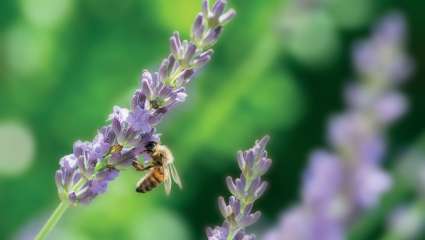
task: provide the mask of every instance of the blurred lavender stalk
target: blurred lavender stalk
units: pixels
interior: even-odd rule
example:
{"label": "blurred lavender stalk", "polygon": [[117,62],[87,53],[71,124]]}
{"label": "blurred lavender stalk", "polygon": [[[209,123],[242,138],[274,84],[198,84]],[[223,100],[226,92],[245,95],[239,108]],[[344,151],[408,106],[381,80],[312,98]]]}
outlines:
{"label": "blurred lavender stalk", "polygon": [[223,197],[219,197],[218,202],[220,211],[225,220],[222,225],[214,228],[207,228],[207,236],[209,240],[255,240],[255,235],[245,233],[247,227],[255,223],[261,216],[260,212],[251,213],[255,201],[263,195],[267,187],[267,183],[260,178],[267,172],[271,165],[272,161],[267,157],[266,146],[269,140],[269,136],[265,136],[261,140],[257,141],[251,149],[244,151],[239,151],[237,158],[238,164],[241,171],[240,177],[234,180],[230,177],[226,178],[228,188],[232,195],[228,198],[228,204]]}
{"label": "blurred lavender stalk", "polygon": [[[423,133],[416,142],[406,151],[394,161],[396,164],[391,171],[393,179],[393,187],[382,199],[382,204],[364,214],[350,229],[347,239],[367,239],[376,232],[374,231],[381,226],[382,222],[387,222],[388,226],[383,239],[412,239],[407,236],[416,236],[418,232],[415,230],[425,231],[425,161],[425,136]],[[412,199],[414,195],[418,197]],[[418,226],[423,229],[417,229]],[[417,217],[419,212],[420,218]]]}
{"label": "blurred lavender stalk", "polygon": [[382,194],[389,190],[392,182],[390,177],[380,166],[386,151],[385,133],[388,126],[403,115],[407,108],[407,101],[403,95],[397,91],[397,87],[408,77],[412,69],[412,65],[405,53],[405,21],[400,13],[391,13],[382,19],[376,26],[370,39],[357,43],[354,48],[354,65],[360,78],[360,82],[350,84],[345,93],[348,109],[343,113],[333,117],[329,123],[328,132],[328,138],[331,150],[317,150],[312,153],[309,166],[304,175],[302,190],[302,202],[288,211],[284,213],[278,226],[267,233],[264,239],[269,240],[295,239],[300,240],[337,240],[344,239],[348,228],[364,211],[377,205]]}
{"label": "blurred lavender stalk", "polygon": [[[134,93],[130,109],[115,106],[108,119],[110,123],[100,129],[94,140],[88,142],[78,141],[74,143],[73,153],[62,158],[59,163],[60,167],[56,174],[56,183],[62,203],[53,215],[62,215],[64,211],[70,204],[75,205],[79,203],[90,203],[94,198],[107,190],[108,183],[117,177],[121,169],[128,167],[142,155],[145,150],[145,145],[152,141],[159,142],[159,135],[154,128],[160,123],[164,116],[178,104],[185,101],[187,95],[185,87],[202,67],[210,61],[213,53],[212,47],[217,41],[225,25],[232,20],[236,13],[233,9],[226,10],[227,0],[217,0],[211,8],[209,0],[204,0],[202,4],[202,10],[197,16],[193,25],[190,40],[182,40],[178,32],[174,33],[170,40],[171,54],[163,60],[157,72],[152,73],[147,70],[143,72],[140,82],[140,87]],[[37,239],[41,239],[45,236],[39,235]]]}

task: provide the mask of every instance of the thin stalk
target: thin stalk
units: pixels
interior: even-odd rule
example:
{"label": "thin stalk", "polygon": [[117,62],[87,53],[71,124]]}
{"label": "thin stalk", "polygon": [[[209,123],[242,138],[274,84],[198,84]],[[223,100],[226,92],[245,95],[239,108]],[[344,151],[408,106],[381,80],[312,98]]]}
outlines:
{"label": "thin stalk", "polygon": [[[67,200],[62,200],[60,203],[51,215],[47,221],[42,228],[35,237],[35,240],[44,240],[47,236],[53,229],[66,211],[70,206],[72,204]],[[83,178],[81,178],[75,185],[72,190],[72,191],[76,191],[80,188],[86,183],[87,179]]]}
{"label": "thin stalk", "polygon": [[53,229],[66,211],[69,208],[70,204],[68,201],[62,201],[54,211],[49,218],[37,235],[36,234],[35,240],[44,240],[47,236]]}

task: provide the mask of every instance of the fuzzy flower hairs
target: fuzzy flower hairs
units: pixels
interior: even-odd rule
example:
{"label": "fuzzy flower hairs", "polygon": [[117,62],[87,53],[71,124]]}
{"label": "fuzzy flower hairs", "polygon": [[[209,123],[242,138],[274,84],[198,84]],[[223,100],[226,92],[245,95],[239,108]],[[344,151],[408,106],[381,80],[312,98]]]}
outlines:
{"label": "fuzzy flower hairs", "polygon": [[55,176],[56,183],[60,198],[62,202],[36,238],[43,239],[47,233],[57,221],[66,209],[71,205],[85,204],[90,203],[93,199],[107,190],[108,183],[116,178],[119,174],[120,170],[131,166],[147,149],[148,143],[159,143],[160,139],[155,127],[160,123],[164,116],[178,104],[184,102],[187,96],[185,88],[197,72],[201,70],[210,60],[213,53],[212,46],[216,43],[222,32],[224,26],[233,19],[236,13],[233,9],[226,10],[227,0],[218,0],[211,4],[208,0],[204,0],[202,4],[202,10],[196,17],[192,29],[190,40],[182,40],[179,33],[175,32],[170,39],[170,46],[171,54],[163,60],[158,70],[154,72],[144,71],[141,77],[140,86],[134,93],[130,109],[115,106],[108,119],[109,123],[99,129],[97,134],[92,141],[75,141],[73,148],[73,152],[60,159],[59,166]]}
{"label": "fuzzy flower hairs", "polygon": [[225,220],[221,226],[207,229],[207,236],[209,240],[224,240],[228,239],[245,240],[251,240],[255,239],[255,235],[246,233],[245,229],[256,222],[260,218],[261,214],[259,211],[252,213],[253,205],[255,201],[263,195],[267,187],[267,183],[261,179],[271,166],[272,160],[267,157],[266,146],[269,140],[269,136],[265,136],[260,140],[256,141],[255,145],[251,149],[244,151],[239,151],[237,159],[241,174],[239,178],[233,179],[230,177],[226,177],[227,186],[231,194],[227,204],[223,197],[219,197],[218,202],[220,211]]}

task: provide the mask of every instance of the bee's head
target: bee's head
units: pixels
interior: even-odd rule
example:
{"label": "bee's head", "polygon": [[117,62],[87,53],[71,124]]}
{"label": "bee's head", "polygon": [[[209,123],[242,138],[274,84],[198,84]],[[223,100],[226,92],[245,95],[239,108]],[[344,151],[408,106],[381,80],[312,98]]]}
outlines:
{"label": "bee's head", "polygon": [[145,146],[146,151],[149,152],[154,152],[155,148],[157,147],[158,143],[153,141],[149,141],[151,142],[148,142]]}

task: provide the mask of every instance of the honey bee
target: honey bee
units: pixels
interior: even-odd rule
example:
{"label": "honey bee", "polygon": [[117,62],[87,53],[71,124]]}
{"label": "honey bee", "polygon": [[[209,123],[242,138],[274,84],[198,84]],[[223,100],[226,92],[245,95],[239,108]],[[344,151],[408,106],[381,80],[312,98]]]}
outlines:
{"label": "honey bee", "polygon": [[150,164],[146,166],[141,165],[138,161],[133,161],[133,167],[138,171],[142,171],[149,170],[149,172],[137,182],[136,187],[136,191],[141,193],[145,193],[150,191],[162,183],[164,183],[164,188],[167,195],[171,193],[172,181],[174,181],[181,189],[182,187],[180,178],[174,164],[174,158],[171,152],[167,147],[156,142],[148,142],[145,147],[147,153],[151,156],[152,160]]}

